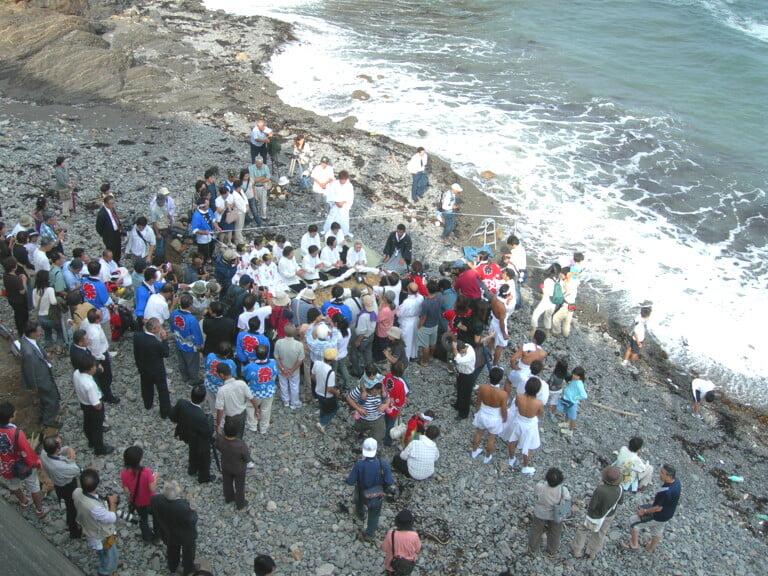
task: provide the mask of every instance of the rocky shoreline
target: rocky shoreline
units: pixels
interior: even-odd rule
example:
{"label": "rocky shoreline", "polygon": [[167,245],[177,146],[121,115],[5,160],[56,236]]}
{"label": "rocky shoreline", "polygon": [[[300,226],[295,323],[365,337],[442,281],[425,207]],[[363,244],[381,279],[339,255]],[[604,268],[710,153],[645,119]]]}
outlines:
{"label": "rocky shoreline", "polygon": [[[375,251],[395,224],[404,219],[413,234],[417,257],[433,265],[459,255],[457,249],[446,250],[437,239],[439,228],[426,215],[405,203],[409,182],[403,166],[413,150],[388,138],[355,131],[353,118],[340,123],[280,103],[273,84],[260,73],[262,64],[290,35],[290,26],[269,19],[232,17],[221,12],[210,13],[191,2],[137,2],[129,6],[60,4],[56,11],[0,4],[0,157],[0,191],[6,224],[31,211],[34,196],[51,187],[53,157],[64,154],[82,190],[79,215],[65,223],[68,249],[78,246],[101,250],[92,230],[95,213],[85,206],[103,181],[111,181],[122,213],[141,213],[156,189],[167,185],[184,212],[189,205],[193,184],[206,168],[239,169],[248,162],[245,135],[258,115],[285,136],[309,132],[314,149],[351,173],[357,192],[352,231]],[[625,537],[634,497],[628,497],[611,529],[605,551],[594,562],[571,559],[566,550],[574,529],[568,528],[557,559],[524,556],[532,499],[532,480],[506,468],[502,446],[489,466],[469,459],[470,423],[455,423],[450,409],[452,381],[441,365],[409,368],[412,393],[407,412],[431,407],[437,410],[442,433],[437,477],[423,483],[404,482],[399,502],[386,504],[380,527],[388,526],[400,505],[413,509],[425,544],[419,563],[421,574],[495,574],[506,567],[526,569],[533,574],[649,574],[759,573],[766,551],[764,522],[754,516],[766,513],[766,422],[724,404],[707,411],[703,423],[691,418],[688,402],[689,377],[668,364],[661,349],[653,350],[635,378],[619,365],[621,322],[630,319],[586,292],[586,303],[568,340],[554,340],[546,344],[551,359],[566,354],[587,370],[590,401],[637,414],[629,417],[588,404],[583,407],[574,441],[563,440],[547,418],[541,424],[543,446],[534,458],[537,482],[549,466],[561,467],[581,509],[599,477],[598,470],[632,434],[643,435],[653,465],[675,464],[683,484],[683,502],[656,555],[618,553],[614,544]],[[270,434],[247,436],[258,467],[248,481],[249,512],[242,515],[224,507],[220,485],[194,485],[184,476],[185,446],[172,438],[170,425],[141,407],[130,342],[119,342],[114,381],[124,403],[108,411],[113,430],[107,438],[120,451],[135,442],[145,446],[145,462],[164,478],[179,479],[200,515],[199,556],[211,559],[217,574],[245,574],[255,553],[273,554],[282,574],[380,574],[381,555],[373,546],[357,542],[354,517],[339,512],[335,503],[350,496],[342,481],[360,451],[348,415],[340,416],[322,438],[313,427],[315,408],[309,403],[295,413],[275,407]],[[64,435],[80,454],[80,464],[95,463],[114,486],[121,466],[121,457],[93,458],[85,449],[78,406],[69,394],[68,359],[58,359],[55,366],[66,403]],[[324,208],[317,199],[297,193],[270,205],[270,223],[296,243],[305,227],[291,224],[318,220]],[[131,524],[120,526],[123,575],[167,574],[161,549],[143,546]],[[67,541],[62,514],[55,513],[42,521],[30,519],[79,566],[93,565],[85,543]],[[493,203],[464,180],[466,212],[494,213]],[[522,343],[534,298],[528,292],[524,307],[512,320],[512,343]],[[456,179],[447,164],[435,158],[432,194]],[[171,378],[172,398],[187,396],[175,373]],[[466,239],[477,220],[461,219],[460,232]],[[745,477],[743,485],[729,482],[731,474]]]}

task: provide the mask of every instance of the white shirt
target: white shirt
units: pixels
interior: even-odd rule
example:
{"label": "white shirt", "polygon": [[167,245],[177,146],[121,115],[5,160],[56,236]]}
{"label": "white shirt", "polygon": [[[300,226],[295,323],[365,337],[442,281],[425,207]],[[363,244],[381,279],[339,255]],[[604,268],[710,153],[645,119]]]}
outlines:
{"label": "white shirt", "polygon": [[323,263],[319,256],[313,256],[307,255],[303,257],[301,266],[306,272],[304,279],[308,281],[311,280],[316,280],[319,278],[319,274],[317,266]]}
{"label": "white shirt", "polygon": [[306,232],[302,237],[300,243],[302,259],[303,258],[307,257],[309,253],[309,247],[313,245],[317,246],[320,251],[322,248],[322,239],[318,231],[312,237],[309,232]]}
{"label": "white shirt", "polygon": [[104,332],[100,324],[90,324],[86,317],[81,323],[80,328],[86,331],[90,341],[88,348],[96,359],[100,360],[104,360],[107,351],[109,346]]}
{"label": "white shirt", "polygon": [[127,244],[127,253],[143,258],[146,257],[149,252],[149,246],[156,246],[156,239],[153,229],[147,225],[143,230],[139,231],[135,224],[128,235]]}
{"label": "white shirt", "polygon": [[238,316],[238,329],[242,331],[246,331],[250,328],[248,326],[249,320],[253,317],[260,317],[261,325],[257,333],[263,335],[264,333],[267,321],[272,312],[272,306],[262,306],[249,311],[245,310]]}
{"label": "white shirt", "polygon": [[236,416],[244,412],[248,403],[253,397],[251,390],[245,382],[230,377],[219,389],[216,395],[216,400],[215,404],[216,410],[223,410],[225,416]]}
{"label": "white shirt", "polygon": [[170,312],[168,302],[163,294],[157,293],[150,296],[145,307],[144,316],[144,320],[145,322],[152,318],[157,318],[162,323],[168,320],[170,316]]}
{"label": "white shirt", "polygon": [[104,283],[108,282],[111,278],[112,273],[116,271],[118,267],[117,263],[113,260],[108,262],[103,258],[99,258],[100,269],[97,278]]}
{"label": "white shirt", "polygon": [[327,188],[327,198],[328,202],[346,202],[340,209],[347,211],[351,210],[354,200],[354,187],[349,179],[343,184],[338,180],[334,180]]}
{"label": "white shirt", "polygon": [[317,181],[324,183],[329,180],[334,180],[334,171],[332,165],[326,165],[324,168],[322,164],[319,164],[314,167],[311,173],[311,177],[313,180],[313,191],[320,194],[326,195],[329,192],[330,182],[325,189],[321,188]]}
{"label": "white shirt", "polygon": [[364,248],[361,248],[360,251],[356,251],[353,247],[353,249],[348,250],[346,258],[346,264],[348,267],[361,266],[367,266],[367,256]]}
{"label": "white shirt", "polygon": [[50,271],[50,262],[47,256],[48,252],[38,249],[32,254],[31,261],[35,271],[36,272],[43,270]]}
{"label": "white shirt", "polygon": [[428,161],[428,156],[425,151],[423,154],[418,152],[414,154],[408,162],[406,167],[409,173],[414,174],[424,172]]}
{"label": "white shirt", "polygon": [[433,475],[435,470],[435,462],[439,459],[440,453],[434,441],[425,436],[421,436],[417,439],[411,441],[401,453],[400,457],[407,461],[408,471],[411,477],[416,480],[423,480]]}
{"label": "white shirt", "polygon": [[265,126],[263,130],[259,130],[258,125],[257,125],[252,128],[250,139],[250,143],[256,146],[260,147],[268,143],[265,141],[256,141],[259,140],[267,140],[268,136],[274,132],[271,129]]}
{"label": "white shirt", "polygon": [[248,202],[247,198],[245,194],[242,190],[234,190],[230,195],[233,199],[234,206],[239,212],[243,213],[247,212]]}
{"label": "white shirt", "polygon": [[340,257],[338,247],[332,249],[326,245],[321,252],[320,256],[320,260],[328,265],[321,270],[326,271],[332,269],[334,264],[340,260]]}
{"label": "white shirt", "polygon": [[510,254],[510,261],[514,266],[518,270],[525,270],[527,267],[527,260],[525,248],[519,243],[516,247],[511,249]]}
{"label": "white shirt", "polygon": [[[172,199],[170,195],[165,195],[165,205],[168,213],[173,220],[175,213],[175,203],[173,199]],[[157,195],[153,195],[151,200],[149,204],[150,210],[157,205],[156,196]]]}
{"label": "white shirt", "polygon": [[223,215],[227,207],[234,208],[234,199],[231,194],[228,194],[226,199],[219,195],[215,200],[215,207],[214,218],[217,223],[221,224]]}
{"label": "white shirt", "polygon": [[704,400],[705,395],[709,392],[715,389],[715,385],[713,382],[699,378],[694,378],[691,386],[694,399],[696,398],[696,393],[700,391],[700,399]]}
{"label": "white shirt", "polygon": [[269,264],[263,262],[259,267],[257,271],[257,280],[259,285],[272,289],[278,284],[278,269],[274,262],[270,262]]}
{"label": "white shirt", "polygon": [[278,268],[278,272],[283,283],[287,285],[291,285],[299,283],[300,279],[296,274],[299,268],[299,267],[294,257],[290,258],[283,257],[279,262],[277,268]]}
{"label": "white shirt", "polygon": [[474,372],[476,357],[473,347],[468,345],[464,352],[459,352],[455,357],[456,367],[459,373],[467,375]]}
{"label": "white shirt", "polygon": [[92,375],[75,370],[72,377],[73,384],[76,395],[80,404],[90,406],[95,406],[101,403],[101,398],[102,394]]}

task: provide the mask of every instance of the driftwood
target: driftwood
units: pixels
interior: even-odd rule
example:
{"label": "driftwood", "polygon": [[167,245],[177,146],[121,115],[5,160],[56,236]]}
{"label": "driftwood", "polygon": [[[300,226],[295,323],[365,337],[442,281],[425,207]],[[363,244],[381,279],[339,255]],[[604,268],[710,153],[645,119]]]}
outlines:
{"label": "driftwood", "polygon": [[596,407],[616,413],[629,416],[634,416],[635,418],[639,414],[611,407],[595,402],[590,402],[591,405]]}

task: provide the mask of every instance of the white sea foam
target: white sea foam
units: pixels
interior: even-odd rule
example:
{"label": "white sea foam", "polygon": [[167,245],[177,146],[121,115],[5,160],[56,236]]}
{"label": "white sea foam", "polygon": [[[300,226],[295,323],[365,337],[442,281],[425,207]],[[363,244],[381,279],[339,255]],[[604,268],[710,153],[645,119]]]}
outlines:
{"label": "white sea foam", "polygon": [[[469,72],[436,76],[409,60],[393,63],[387,54],[377,58],[362,38],[323,20],[293,17],[300,41],[289,44],[274,57],[269,69],[270,78],[281,87],[282,100],[339,119],[354,114],[360,128],[390,136],[450,159],[456,169],[498,198],[504,211],[517,216],[515,225],[540,261],[553,260],[576,248],[587,252],[591,274],[616,292],[627,293],[627,302],[655,301],[654,331],[674,359],[699,368],[743,401],[768,405],[768,358],[760,331],[750,328],[768,326],[768,307],[764,292],[767,276],[753,277],[748,267],[766,257],[765,250],[755,249],[735,255],[727,249],[727,243],[706,244],[664,216],[645,187],[671,188],[663,173],[686,172],[698,166],[678,149],[679,131],[671,118],[616,113],[616,103],[606,99],[579,104],[562,101],[557,86],[540,86],[519,102],[498,102]],[[682,178],[677,186],[679,203],[667,211],[670,216],[700,214],[704,208],[686,205],[685,196],[698,187]],[[490,186],[477,176],[481,170],[492,170],[500,177]],[[349,97],[356,88],[366,91],[372,98],[364,103]],[[436,54],[451,48],[447,44],[430,43],[430,50]],[[480,44],[477,51],[490,58],[494,48]],[[284,6],[268,13],[285,19]],[[266,13],[263,9],[248,3],[251,13]],[[222,9],[239,10],[234,3],[222,4]],[[372,84],[358,76],[373,77]]]}
{"label": "white sea foam", "polygon": [[718,21],[730,28],[736,30],[762,42],[768,42],[768,11],[765,3],[761,0],[753,0],[754,6],[750,13],[745,13],[750,2],[737,2],[725,0],[701,0],[701,5],[705,7],[713,16]]}

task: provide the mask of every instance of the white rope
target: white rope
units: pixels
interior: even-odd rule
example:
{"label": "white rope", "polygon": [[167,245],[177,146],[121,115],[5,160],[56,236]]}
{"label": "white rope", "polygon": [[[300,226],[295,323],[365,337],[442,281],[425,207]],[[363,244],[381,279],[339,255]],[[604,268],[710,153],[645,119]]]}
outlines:
{"label": "white rope", "polygon": [[[434,214],[438,212],[434,210],[416,209],[407,209],[405,210],[375,213],[350,217],[350,221],[355,220],[362,220],[376,218],[386,218],[394,216],[408,216],[418,214]],[[311,224],[317,224],[324,223],[325,219],[316,220],[301,222],[293,222],[285,224],[272,224],[259,227],[245,227],[241,229],[241,232],[262,230],[270,228],[285,228],[299,226],[307,226]],[[495,215],[457,212],[456,216],[465,216],[489,218],[512,220],[515,217],[511,215],[508,216],[500,214]],[[231,230],[226,232],[232,232]]]}

